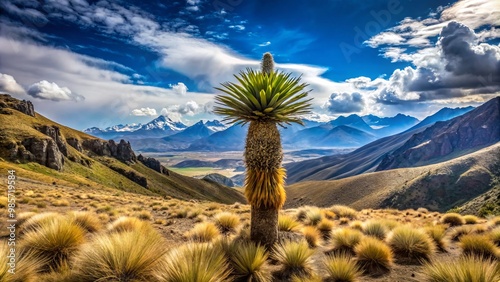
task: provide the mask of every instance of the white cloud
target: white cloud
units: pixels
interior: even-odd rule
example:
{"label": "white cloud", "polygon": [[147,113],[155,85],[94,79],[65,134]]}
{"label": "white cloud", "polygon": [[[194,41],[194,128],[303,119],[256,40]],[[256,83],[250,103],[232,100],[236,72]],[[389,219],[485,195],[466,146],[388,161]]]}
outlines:
{"label": "white cloud", "polygon": [[234,29],[240,31],[241,31],[245,30],[245,26],[240,24],[236,25],[230,25],[229,28]]}
{"label": "white cloud", "polygon": [[257,45],[261,47],[265,47],[271,45],[271,43],[272,42],[268,41],[260,44]]}
{"label": "white cloud", "polygon": [[332,93],[330,97],[324,106],[330,113],[339,114],[343,114],[359,112],[363,111],[365,104],[363,97],[360,93],[356,92],[351,93]]}
{"label": "white cloud", "polygon": [[32,84],[27,90],[27,94],[33,97],[46,100],[57,101],[81,101],[85,99],[83,96],[73,93],[69,88],[65,87],[61,87],[52,81],[52,83],[45,80]]}
{"label": "white cloud", "polygon": [[[461,0],[449,6],[445,7],[439,6],[436,12],[430,14],[430,17],[422,19],[405,18],[399,24],[380,33],[375,35],[365,42],[368,45],[373,48],[385,45],[395,46],[398,45],[406,45],[414,47],[423,47],[431,45],[431,39],[439,35],[443,27],[454,21],[462,23],[479,33],[481,40],[486,40],[500,38],[500,32],[494,28],[500,26],[500,2],[488,0]],[[491,30],[485,30],[488,26]],[[439,18],[434,18],[439,15]]]}
{"label": "white cloud", "polygon": [[0,90],[1,92],[5,92],[11,94],[24,94],[25,92],[24,88],[16,82],[16,81],[13,76],[6,74],[4,74],[0,73]]}
{"label": "white cloud", "polygon": [[368,40],[364,42],[366,44],[373,48],[375,48],[381,45],[387,45],[385,44],[394,45],[398,45],[405,41],[405,38],[398,34],[393,32],[382,32],[372,37]]}
{"label": "white cloud", "polygon": [[186,94],[188,90],[187,86],[183,83],[181,82],[177,82],[179,83],[172,85],[168,85],[171,87],[174,92],[181,96],[187,95]]}
{"label": "white cloud", "polygon": [[148,108],[144,108],[136,109],[132,110],[131,114],[135,116],[157,116],[157,113],[155,109],[146,107]]}

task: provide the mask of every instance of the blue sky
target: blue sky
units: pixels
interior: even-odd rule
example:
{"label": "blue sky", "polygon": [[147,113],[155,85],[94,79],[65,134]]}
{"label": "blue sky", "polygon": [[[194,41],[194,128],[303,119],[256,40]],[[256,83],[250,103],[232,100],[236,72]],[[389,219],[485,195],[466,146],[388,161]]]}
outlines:
{"label": "blue sky", "polygon": [[500,94],[500,2],[483,0],[431,1],[376,0],[372,1],[297,1],[202,0],[156,1],[92,1],[82,0],[34,1],[0,1],[0,90],[19,98],[32,100],[39,112],[61,123],[80,129],[92,126],[104,127],[120,123],[146,122],[161,114],[189,124],[201,119],[217,118],[211,114],[216,85],[232,79],[232,74],[247,67],[258,68],[263,52],[272,52],[279,68],[301,76],[310,86],[314,104],[313,118],[325,120],[352,113],[390,116],[400,112],[421,118],[443,107],[477,105]]}

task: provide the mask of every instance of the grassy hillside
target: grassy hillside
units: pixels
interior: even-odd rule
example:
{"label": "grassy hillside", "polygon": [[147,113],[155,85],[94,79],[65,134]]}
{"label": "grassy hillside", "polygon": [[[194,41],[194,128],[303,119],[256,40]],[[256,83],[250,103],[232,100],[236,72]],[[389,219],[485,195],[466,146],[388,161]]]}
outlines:
{"label": "grassy hillside", "polygon": [[[226,203],[243,202],[244,198],[241,193],[230,188],[214,183],[188,177],[169,171],[168,175],[160,173],[147,167],[139,161],[131,162],[124,162],[109,156],[100,156],[84,148],[80,151],[66,142],[69,138],[81,145],[86,140],[91,140],[96,138],[79,131],[63,126],[48,119],[38,113],[33,117],[16,110],[3,107],[0,115],[0,168],[3,172],[9,169],[15,169],[20,176],[48,183],[64,183],[73,187],[86,186],[115,189],[147,195],[169,196],[187,200],[206,200]],[[58,127],[60,135],[67,150],[67,154],[64,158],[64,166],[59,170],[49,168],[37,162],[24,159],[14,152],[20,148],[24,149],[25,140],[48,140],[52,141],[50,136],[44,134],[38,130],[42,126]],[[4,96],[0,96],[0,102],[15,103],[17,100]]]}
{"label": "grassy hillside", "polygon": [[405,168],[364,174],[337,180],[323,181],[310,181],[302,182],[291,185],[287,188],[287,207],[296,207],[306,204],[314,204],[320,206],[328,206],[334,204],[340,204],[349,205],[357,209],[366,208],[392,207],[397,208],[413,208],[424,207],[434,210],[443,211],[460,206],[495,187],[495,179],[499,177],[497,167],[500,157],[500,143],[491,146],[471,154],[442,163],[427,166],[411,168]]}

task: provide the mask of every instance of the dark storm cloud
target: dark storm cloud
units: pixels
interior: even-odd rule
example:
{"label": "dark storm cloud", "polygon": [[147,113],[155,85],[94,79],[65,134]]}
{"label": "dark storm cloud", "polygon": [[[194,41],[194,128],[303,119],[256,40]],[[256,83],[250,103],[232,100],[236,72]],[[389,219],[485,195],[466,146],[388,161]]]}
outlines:
{"label": "dark storm cloud", "polygon": [[440,54],[439,63],[435,64],[429,64],[425,67],[418,67],[414,68],[408,67],[402,70],[396,70],[389,79],[388,85],[381,89],[376,98],[380,102],[386,104],[398,104],[411,101],[421,101],[462,97],[469,95],[495,93],[500,91],[500,46],[483,43],[479,43],[477,36],[469,27],[457,22],[451,22],[441,30],[436,46]]}
{"label": "dark storm cloud", "polygon": [[360,93],[356,92],[352,93],[332,93],[328,100],[325,104],[325,108],[331,113],[337,114],[344,113],[348,113],[359,112],[363,110],[365,105],[364,99]]}

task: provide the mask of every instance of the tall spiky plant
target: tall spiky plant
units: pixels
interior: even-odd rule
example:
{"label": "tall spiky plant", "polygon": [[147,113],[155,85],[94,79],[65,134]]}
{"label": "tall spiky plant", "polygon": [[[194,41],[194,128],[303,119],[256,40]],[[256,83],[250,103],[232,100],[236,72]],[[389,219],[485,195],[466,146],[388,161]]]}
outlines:
{"label": "tall spiky plant", "polygon": [[216,89],[225,93],[216,97],[215,113],[225,116],[224,121],[236,124],[243,124],[250,123],[247,135],[244,156],[246,166],[245,195],[251,206],[251,240],[271,248],[278,238],[278,212],[285,202],[286,197],[284,187],[286,172],[282,165],[283,155],[280,134],[276,125],[281,125],[294,123],[303,124],[300,116],[310,112],[312,99],[307,99],[308,93],[305,89],[308,85],[300,82],[300,77],[295,78],[288,73],[274,71],[274,62],[271,53],[265,53],[262,60],[262,68],[260,72],[249,69],[234,76],[239,83],[226,82]]}

